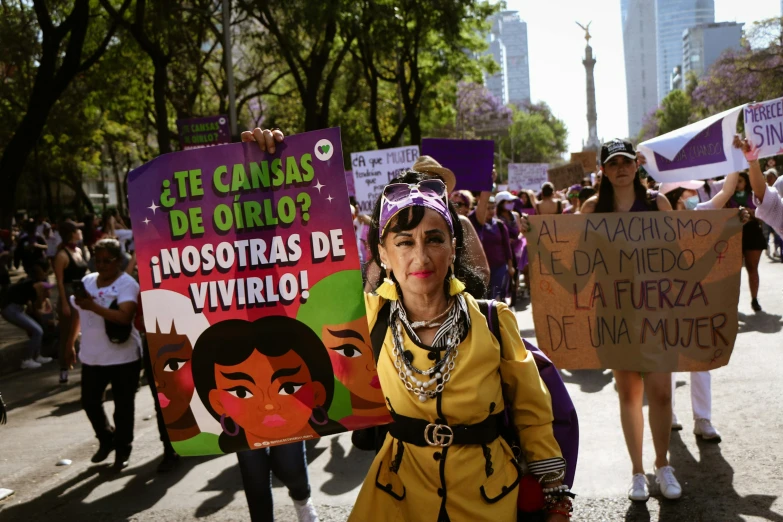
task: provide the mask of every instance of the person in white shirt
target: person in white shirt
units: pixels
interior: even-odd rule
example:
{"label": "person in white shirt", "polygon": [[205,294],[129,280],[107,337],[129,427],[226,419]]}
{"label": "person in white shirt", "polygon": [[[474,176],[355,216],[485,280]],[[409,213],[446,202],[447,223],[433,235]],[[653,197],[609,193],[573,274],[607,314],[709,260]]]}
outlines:
{"label": "person in white shirt", "polygon": [[750,166],[748,173],[753,194],[753,201],[756,206],[756,217],[769,225],[779,236],[783,237],[783,193],[783,182],[779,179],[772,187],[768,187],[758,160],[759,149],[746,139],[735,136],[735,146],[741,146]]}
{"label": "person in white shirt", "polygon": [[[116,450],[114,468],[116,472],[127,467],[132,447],[134,423],[135,395],[138,386],[141,366],[141,338],[133,323],[139,292],[139,285],[133,278],[121,270],[122,251],[116,239],[102,239],[94,245],[94,256],[97,272],[83,277],[84,293],[77,289],[71,300],[73,307],[72,326],[69,346],[73,357],[73,342],[80,327],[82,335],[79,357],[82,363],[81,403],[100,443],[99,449],[91,459],[95,463],[104,461],[112,450]],[[110,383],[112,387],[115,408],[114,419],[115,427],[110,426],[102,404],[104,391]]]}
{"label": "person in white shirt", "polygon": [[[698,191],[703,185],[702,181],[688,181],[663,183],[660,188],[660,192],[666,195],[674,210],[715,210],[722,209],[734,194],[740,173],[733,173],[728,176],[718,192],[708,201],[699,202],[699,195]],[[690,372],[691,382],[691,396],[694,424],[693,433],[704,440],[717,443],[721,442],[721,434],[712,426],[711,409],[711,376],[709,370],[700,372]],[[679,430],[683,427],[674,411],[675,401],[676,380],[673,373],[672,378],[672,430]],[[740,218],[743,224],[749,220],[750,216],[747,210],[741,209]]]}

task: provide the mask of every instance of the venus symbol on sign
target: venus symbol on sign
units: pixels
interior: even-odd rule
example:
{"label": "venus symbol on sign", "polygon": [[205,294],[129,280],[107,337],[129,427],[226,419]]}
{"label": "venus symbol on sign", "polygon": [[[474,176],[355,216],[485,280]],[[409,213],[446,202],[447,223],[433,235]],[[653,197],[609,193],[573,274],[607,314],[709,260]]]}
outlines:
{"label": "venus symbol on sign", "polygon": [[722,260],[726,257],[725,254],[729,247],[727,241],[721,240],[715,244],[714,249],[717,254],[718,265]]}
{"label": "venus symbol on sign", "polygon": [[551,284],[549,281],[543,280],[540,283],[540,289],[550,294],[550,295],[554,295],[553,289]]}

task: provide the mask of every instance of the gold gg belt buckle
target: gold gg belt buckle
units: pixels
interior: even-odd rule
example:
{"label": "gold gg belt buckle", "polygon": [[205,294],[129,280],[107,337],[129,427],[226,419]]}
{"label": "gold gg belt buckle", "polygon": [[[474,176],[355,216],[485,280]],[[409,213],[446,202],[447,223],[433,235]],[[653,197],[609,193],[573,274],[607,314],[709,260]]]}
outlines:
{"label": "gold gg belt buckle", "polygon": [[436,447],[447,447],[451,445],[453,441],[454,434],[451,426],[431,423],[425,427],[424,434],[424,438],[428,445]]}

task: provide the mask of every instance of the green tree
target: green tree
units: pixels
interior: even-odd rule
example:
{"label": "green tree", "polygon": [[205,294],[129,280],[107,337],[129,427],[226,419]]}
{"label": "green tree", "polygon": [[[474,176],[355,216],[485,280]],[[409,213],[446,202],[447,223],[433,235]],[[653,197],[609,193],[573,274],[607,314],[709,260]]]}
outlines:
{"label": "green tree", "polygon": [[355,14],[355,2],[347,0],[326,0],[315,2],[300,0],[290,0],[284,3],[265,0],[238,0],[237,5],[240,10],[260,23],[273,44],[271,48],[274,58],[285,63],[300,100],[304,131],[329,127],[332,96],[343,65],[355,36],[350,29],[349,18]]}
{"label": "green tree", "polygon": [[658,134],[661,135],[683,127],[689,124],[693,115],[693,111],[691,99],[683,90],[673,90],[662,101],[661,106],[656,113],[656,118],[658,122]]}
{"label": "green tree", "polygon": [[[436,87],[445,80],[471,79],[479,82],[483,70],[493,71],[494,65],[489,58],[475,59],[470,57],[487,47],[480,34],[488,29],[486,19],[500,7],[483,0],[444,0],[437,2],[422,2],[414,0],[364,0],[361,4],[361,16],[353,30],[357,40],[351,52],[361,64],[369,91],[370,124],[377,148],[383,148],[396,145],[407,129],[411,143],[419,144],[422,136],[421,115],[425,106],[437,101],[440,93]],[[381,128],[382,121],[395,121],[391,133],[385,135]],[[389,103],[389,98],[398,100],[398,104]]]}
{"label": "green tree", "polygon": [[501,150],[504,156],[517,163],[548,163],[558,161],[568,149],[567,141],[568,133],[565,123],[554,116],[546,103],[542,102],[536,104],[526,104],[520,109],[512,105],[513,116],[508,138],[501,140]]}
{"label": "green tree", "polygon": [[[77,75],[82,74],[98,62],[114,37],[116,25],[105,16],[102,9],[89,0],[75,0],[67,2],[57,2],[52,8],[43,0],[33,0],[32,4],[28,2],[11,3],[5,2],[0,4],[0,18],[4,19],[3,26],[18,28],[15,32],[8,34],[7,38],[35,35],[35,39],[24,43],[26,53],[20,55],[18,46],[13,57],[26,63],[10,74],[21,76],[18,82],[12,80],[15,87],[21,87],[14,103],[25,106],[21,117],[17,121],[0,157],[0,182],[4,189],[0,193],[0,222],[8,224],[14,211],[17,186],[29,156],[33,152],[53,107]],[[131,0],[126,0],[119,8],[123,13]],[[32,87],[26,90],[31,77]]]}

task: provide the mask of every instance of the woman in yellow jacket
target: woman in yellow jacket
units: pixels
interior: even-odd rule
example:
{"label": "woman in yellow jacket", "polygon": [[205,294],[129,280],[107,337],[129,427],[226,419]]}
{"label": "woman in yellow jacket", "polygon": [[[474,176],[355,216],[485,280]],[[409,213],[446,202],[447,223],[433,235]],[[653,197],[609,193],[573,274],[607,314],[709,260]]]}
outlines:
{"label": "woman in yellow jacket", "polygon": [[[464,280],[474,290],[483,285],[463,254],[461,222],[448,202],[445,184],[438,178],[411,171],[386,186],[376,205],[369,237],[372,256],[381,262],[381,282],[374,293],[365,296],[370,329],[380,319],[388,324],[378,363],[378,374],[386,403],[395,421],[368,473],[349,521],[354,522],[409,521],[413,522],[516,521],[520,468],[510,447],[498,433],[503,420],[504,396],[514,403],[511,409],[529,471],[539,479],[549,494],[546,506],[548,521],[567,521],[571,508],[570,493],[562,483],[566,465],[553,434],[551,400],[531,354],[524,347],[514,315],[505,305],[498,305],[502,348],[491,332],[474,298],[465,289]],[[257,141],[265,151],[284,139],[281,132],[256,129],[242,134],[245,141]]]}

